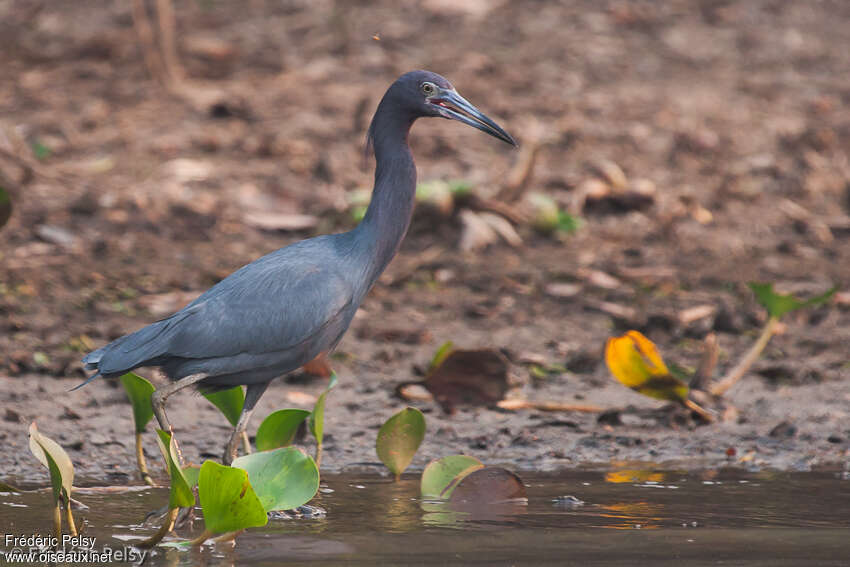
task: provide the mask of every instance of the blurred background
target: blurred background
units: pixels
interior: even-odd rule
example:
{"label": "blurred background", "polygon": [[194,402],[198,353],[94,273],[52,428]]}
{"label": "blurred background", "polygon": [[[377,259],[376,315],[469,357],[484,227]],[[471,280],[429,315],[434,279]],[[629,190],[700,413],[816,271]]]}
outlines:
{"label": "blurred background", "polygon": [[[418,210],[402,250],[364,304],[334,364],[349,373],[379,407],[394,407],[393,384],[413,377],[442,342],[504,350],[522,387],[549,397],[607,403],[614,399],[601,355],[605,338],[629,328],[638,328],[685,363],[696,363],[706,333],[719,333],[722,366],[745,351],[765,317],[744,283],[767,280],[803,296],[840,286],[830,305],[789,318],[789,329],[754,367],[761,388],[847,382],[850,333],[850,35],[850,3],[842,1],[717,0],[641,1],[269,1],[164,0],[50,2],[1,0],[0,16],[0,184],[11,200],[0,208],[11,215],[0,236],[0,376],[80,378],[82,353],[173,311],[241,265],[297,239],[354,227],[368,200],[374,162],[365,153],[365,130],[384,89],[404,71],[423,67],[445,75],[463,95],[518,138],[519,151],[446,120],[421,120],[410,137],[421,180]],[[535,376],[528,364],[554,369]],[[624,402],[643,402],[623,388]]]}

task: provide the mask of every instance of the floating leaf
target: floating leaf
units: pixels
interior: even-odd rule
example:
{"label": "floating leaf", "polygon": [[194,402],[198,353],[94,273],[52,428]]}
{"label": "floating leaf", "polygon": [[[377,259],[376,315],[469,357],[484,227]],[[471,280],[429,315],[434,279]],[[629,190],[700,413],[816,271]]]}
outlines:
{"label": "floating leaf", "polygon": [[162,430],[157,429],[157,439],[161,453],[166,462],[167,468],[170,478],[169,509],[194,506],[195,502],[191,487],[184,475],[183,471],[180,467],[176,449],[176,444],[171,434]]}
{"label": "floating leaf", "polygon": [[409,407],[397,413],[385,422],[379,430],[376,442],[376,451],[380,459],[397,478],[409,465],[424,438],[426,426],[424,415],[416,408]]}
{"label": "floating leaf", "polygon": [[525,486],[520,477],[511,471],[498,467],[484,467],[471,472],[462,479],[451,494],[450,501],[454,503],[473,504],[497,504],[519,499],[527,498]]}
{"label": "floating leaf", "polygon": [[223,533],[241,530],[251,527],[264,526],[268,521],[268,516],[249,482],[247,472],[238,468],[229,467],[207,460],[201,467],[199,477],[199,497],[203,512],[206,532]]}
{"label": "floating leaf", "polygon": [[337,382],[337,375],[333,371],[328,385],[324,392],[318,398],[310,415],[308,422],[308,426],[317,443],[316,459],[315,459],[317,466],[320,466],[322,453],[323,439],[324,414],[326,397],[332,388],[334,388]]}
{"label": "floating leaf", "polygon": [[644,395],[658,399],[682,402],[686,402],[689,390],[686,384],[671,375],[652,342],[638,331],[633,330],[620,337],[609,337],[606,347],[605,356],[609,369],[616,379],[626,386]]}
{"label": "floating leaf", "polygon": [[242,411],[244,404],[244,393],[241,386],[235,386],[235,387],[214,392],[205,393],[204,396],[220,410],[231,424],[232,426],[236,426]]}
{"label": "floating leaf", "polygon": [[834,295],[838,288],[834,287],[822,294],[804,301],[799,300],[791,294],[779,294],[773,290],[773,284],[769,283],[765,283],[749,282],[749,286],[755,295],[757,300],[768,312],[770,316],[778,319],[787,313],[791,311],[807,307],[819,305],[825,303]]}
{"label": "floating leaf", "polygon": [[2,186],[0,186],[0,229],[4,226],[11,216],[12,212],[12,204],[10,196],[7,190]]}
{"label": "floating leaf", "polygon": [[290,445],[293,441],[300,425],[311,415],[310,411],[299,409],[283,409],[274,412],[265,418],[258,428],[255,440],[257,451],[265,451]]}
{"label": "floating leaf", "polygon": [[431,461],[425,468],[422,474],[420,487],[422,498],[427,499],[448,499],[456,486],[466,475],[484,466],[479,460],[473,457],[464,455],[453,455]]}
{"label": "floating leaf", "polygon": [[153,416],[153,410],[151,402],[151,396],[155,389],[153,385],[146,379],[132,372],[121,375],[120,380],[127,394],[132,406],[133,410],[135,429],[137,433],[142,433],[146,426]]}
{"label": "floating leaf", "polygon": [[290,447],[269,450],[240,457],[233,461],[233,467],[245,470],[259,500],[265,511],[294,509],[310,501],[319,489],[319,471],[313,459],[298,449]]}

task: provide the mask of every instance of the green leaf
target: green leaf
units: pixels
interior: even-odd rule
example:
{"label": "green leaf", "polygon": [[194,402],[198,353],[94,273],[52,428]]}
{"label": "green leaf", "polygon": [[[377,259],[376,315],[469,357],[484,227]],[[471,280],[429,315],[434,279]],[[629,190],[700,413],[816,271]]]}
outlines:
{"label": "green leaf", "polygon": [[241,386],[235,386],[235,387],[225,390],[203,394],[209,401],[215,405],[233,426],[236,426],[242,411],[244,403],[244,393]]}
{"label": "green leaf", "polygon": [[200,470],[200,465],[187,465],[182,468],[182,473],[188,485],[192,488],[197,487]]}
{"label": "green leaf", "polygon": [[73,464],[64,449],[57,443],[39,432],[34,421],[29,427],[29,441],[30,449],[34,456],[49,470],[54,501],[58,502],[64,493],[65,497],[69,499],[72,493],[74,473]]}
{"label": "green leaf", "polygon": [[441,366],[453,349],[454,346],[452,341],[446,341],[436,351],[429,365],[428,372],[429,374]]}
{"label": "green leaf", "polygon": [[199,497],[203,512],[206,530],[215,533],[222,533],[241,530],[246,528],[264,526],[268,521],[268,516],[249,481],[247,472],[242,469],[224,466],[209,460],[201,466],[199,477]]}
{"label": "green leaf", "polygon": [[422,474],[420,486],[421,495],[425,499],[448,499],[456,486],[466,475],[485,466],[479,460],[473,457],[464,455],[453,455],[431,461],[426,467]]}
{"label": "green leaf", "polygon": [[120,380],[132,405],[136,432],[141,433],[144,431],[147,424],[153,416],[153,410],[151,402],[151,396],[155,389],[153,385],[147,380],[132,372],[121,375]]}
{"label": "green leaf", "polygon": [[310,415],[308,422],[308,426],[311,433],[314,437],[320,446],[323,442],[323,436],[324,414],[326,398],[327,394],[334,388],[337,382],[337,376],[335,372],[332,372],[328,387],[325,390],[318,398]]}
{"label": "green leaf", "polygon": [[802,308],[819,305],[828,301],[834,294],[838,288],[834,287],[822,294],[804,301],[800,301],[791,294],[779,294],[773,290],[773,284],[767,283],[749,282],[749,286],[755,295],[757,300],[768,312],[770,316],[778,319],[787,313]]}
{"label": "green leaf", "polygon": [[376,451],[379,458],[397,478],[408,467],[424,438],[426,426],[424,415],[416,408],[409,407],[397,413],[385,422],[379,430],[376,442]]}
{"label": "green leaf", "polygon": [[319,471],[313,459],[297,448],[287,447],[251,454],[237,458],[233,463],[233,467],[245,470],[265,511],[294,509],[310,501],[319,489]]}
{"label": "green leaf", "polygon": [[163,430],[157,429],[157,440],[164,459],[165,459],[170,479],[169,509],[194,506],[195,502],[191,487],[178,463],[179,461],[176,450],[176,445],[171,434]]}
{"label": "green leaf", "polygon": [[290,445],[293,441],[301,423],[311,415],[310,411],[299,409],[283,409],[272,413],[263,420],[257,431],[255,444],[258,451],[265,451]]}
{"label": "green leaf", "polygon": [[4,187],[0,186],[0,229],[4,226],[11,216],[12,212],[12,205],[11,198],[8,192]]}
{"label": "green leaf", "polygon": [[573,234],[582,226],[582,219],[564,211],[558,211],[557,230],[569,234]]}
{"label": "green leaf", "polygon": [[43,161],[50,157],[53,151],[47,146],[39,141],[34,141],[31,145],[34,157],[39,161]]}

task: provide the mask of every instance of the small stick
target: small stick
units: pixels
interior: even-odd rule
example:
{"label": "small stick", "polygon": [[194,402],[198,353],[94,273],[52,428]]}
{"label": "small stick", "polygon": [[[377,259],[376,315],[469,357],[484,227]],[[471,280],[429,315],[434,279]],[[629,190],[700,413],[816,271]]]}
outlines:
{"label": "small stick", "polygon": [[690,410],[696,413],[706,421],[712,423],[716,420],[714,416],[695,402],[689,399],[685,399],[683,402],[684,406]]}
{"label": "small stick", "polygon": [[721,380],[711,387],[710,392],[712,395],[721,396],[737,382],[740,380],[758,358],[772,337],[777,332],[779,321],[777,317],[770,317],[767,322],[761,334],[756,342],[736,366]]}
{"label": "small stick", "polygon": [[572,411],[590,413],[600,413],[607,410],[602,407],[591,405],[569,404],[558,402],[535,401],[520,399],[506,399],[498,402],[497,407],[507,410],[532,409],[547,411]]}

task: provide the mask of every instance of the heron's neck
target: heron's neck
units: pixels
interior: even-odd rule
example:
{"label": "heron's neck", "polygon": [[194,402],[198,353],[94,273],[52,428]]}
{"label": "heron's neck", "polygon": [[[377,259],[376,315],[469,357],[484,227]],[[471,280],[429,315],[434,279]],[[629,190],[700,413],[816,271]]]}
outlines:
{"label": "heron's neck", "polygon": [[370,203],[364,218],[356,230],[364,245],[360,248],[369,256],[363,259],[370,284],[376,280],[396,253],[409,227],[414,205],[416,181],[416,169],[407,138],[412,121],[381,113],[379,109],[371,129],[376,160],[375,183]]}

